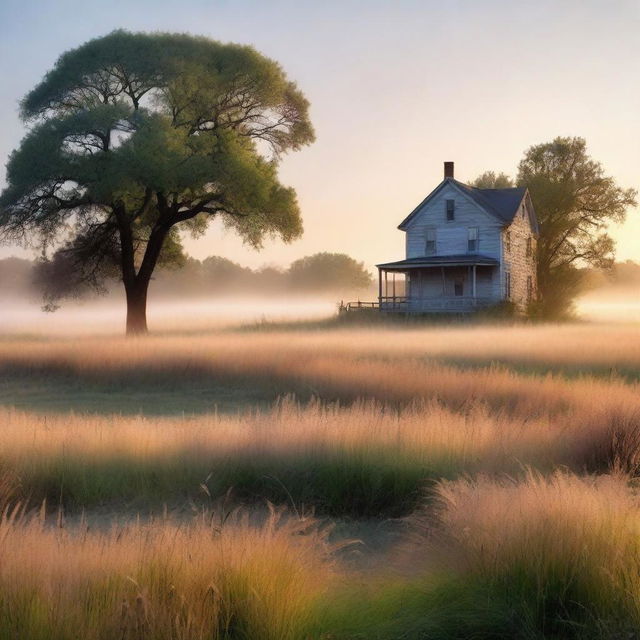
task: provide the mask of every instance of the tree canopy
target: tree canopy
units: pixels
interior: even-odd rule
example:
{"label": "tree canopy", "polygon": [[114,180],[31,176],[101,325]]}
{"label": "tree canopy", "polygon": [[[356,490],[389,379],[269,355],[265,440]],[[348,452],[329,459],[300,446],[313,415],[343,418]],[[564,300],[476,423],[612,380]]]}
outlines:
{"label": "tree canopy", "polygon": [[[624,221],[628,208],[636,205],[636,190],[621,188],[612,177],[606,175],[602,166],[588,155],[585,139],[578,137],[557,137],[553,141],[532,146],[526,151],[520,163],[516,181],[518,186],[527,186],[530,192],[538,220],[540,233],[537,244],[538,312],[547,317],[561,316],[570,309],[572,299],[579,293],[582,274],[580,267],[609,268],[615,259],[615,243],[607,231],[609,223]],[[514,186],[509,176],[488,171],[479,176],[472,184],[483,188],[500,188]]]}
{"label": "tree canopy", "polygon": [[470,186],[483,189],[498,189],[514,187],[515,185],[512,179],[506,174],[502,172],[498,174],[492,171],[485,171],[472,182]]}
{"label": "tree canopy", "polygon": [[8,185],[0,197],[0,233],[5,240],[39,246],[55,255],[47,264],[61,274],[62,284],[51,297],[67,295],[83,285],[99,287],[104,277],[118,270],[128,296],[128,332],[146,331],[146,299],[149,280],[157,264],[179,263],[183,259],[179,228],[200,235],[212,219],[219,218],[253,247],[260,247],[265,236],[278,236],[287,243],[302,233],[302,223],[294,189],[281,185],[276,172],[281,155],[313,142],[314,134],[308,115],[308,102],[278,64],[247,46],[220,43],[201,37],[163,33],[149,34],[117,31],[63,54],[45,78],[21,101],[21,113],[30,130],[9,159],[7,174]]}
{"label": "tree canopy", "polygon": [[540,305],[546,316],[561,315],[578,292],[580,279],[578,267],[584,265],[601,268],[612,267],[615,256],[615,243],[607,231],[608,224],[624,222],[628,208],[636,205],[636,190],[621,188],[612,177],[606,175],[602,166],[588,155],[585,139],[577,137],[558,137],[550,142],[532,146],[528,149],[519,165],[517,183],[529,187],[540,227],[540,235],[537,245],[538,286],[541,293]]}

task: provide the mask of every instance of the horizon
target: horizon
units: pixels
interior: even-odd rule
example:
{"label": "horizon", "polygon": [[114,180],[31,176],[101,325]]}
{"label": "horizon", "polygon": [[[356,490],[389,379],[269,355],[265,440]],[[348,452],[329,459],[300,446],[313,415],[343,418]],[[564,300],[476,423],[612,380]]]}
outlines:
{"label": "horizon", "polygon": [[[0,155],[3,165],[26,131],[17,115],[18,100],[41,79],[63,52],[119,27],[134,31],[182,31],[250,45],[279,62],[311,102],[311,115],[318,141],[284,158],[279,172],[284,183],[297,189],[305,228],[303,238],[290,244],[268,240],[258,253],[215,223],[201,239],[185,238],[187,254],[199,259],[215,254],[253,268],[269,265],[282,267],[301,257],[321,251],[347,253],[368,267],[403,256],[403,236],[395,227],[442,179],[442,161],[454,160],[457,179],[467,183],[487,169],[514,175],[524,149],[561,135],[585,137],[590,155],[623,187],[639,187],[640,87],[624,80],[638,68],[640,49],[633,43],[640,21],[640,6],[635,2],[618,2],[614,11],[605,2],[523,3],[513,6],[501,1],[438,3],[330,2],[321,6],[299,6],[292,2],[208,2],[194,0],[184,3],[178,15],[172,3],[143,0],[131,6],[119,0],[107,6],[83,6],[76,0],[49,3],[39,0],[25,7],[12,0],[0,6],[0,68],[7,83],[0,99],[0,115],[6,125],[0,133]],[[612,226],[619,261],[640,259],[640,221],[637,208],[628,211],[626,224]],[[35,255],[34,251],[2,246],[0,257]],[[4,166],[0,172],[0,187],[4,186]]]}

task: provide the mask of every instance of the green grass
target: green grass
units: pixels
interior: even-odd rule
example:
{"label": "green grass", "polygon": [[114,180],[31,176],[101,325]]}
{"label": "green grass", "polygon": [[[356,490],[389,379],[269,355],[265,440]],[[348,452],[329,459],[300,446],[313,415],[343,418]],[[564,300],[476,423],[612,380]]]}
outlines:
{"label": "green grass", "polygon": [[302,512],[312,509],[319,513],[355,517],[396,517],[408,514],[421,502],[425,487],[442,477],[453,478],[469,467],[466,460],[427,454],[420,457],[387,450],[355,452],[319,451],[304,455],[268,453],[263,455],[253,453],[216,456],[215,452],[198,452],[190,449],[144,459],[133,458],[123,454],[111,457],[84,457],[72,454],[28,459],[16,464],[11,470],[19,479],[19,495],[33,504],[45,499],[51,505],[62,504],[72,510],[109,505],[127,505],[128,509],[159,508],[166,503],[175,504],[189,500],[204,504],[231,494],[235,501],[243,503],[269,502],[285,505]]}
{"label": "green grass", "polygon": [[107,377],[85,377],[69,372],[54,371],[44,372],[31,372],[17,368],[0,373],[0,405],[35,411],[61,413],[72,412],[77,413],[164,416],[196,415],[217,411],[221,413],[232,413],[252,407],[267,408],[281,395],[281,390],[272,384],[234,384],[232,380],[222,381],[211,376],[181,378],[175,375],[127,375]]}

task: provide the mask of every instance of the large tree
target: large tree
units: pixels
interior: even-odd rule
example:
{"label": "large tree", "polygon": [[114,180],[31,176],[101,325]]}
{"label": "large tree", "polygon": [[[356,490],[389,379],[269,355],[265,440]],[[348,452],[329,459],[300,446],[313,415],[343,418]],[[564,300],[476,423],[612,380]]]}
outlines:
{"label": "large tree", "polygon": [[588,155],[585,140],[578,137],[557,137],[553,141],[533,146],[528,149],[519,165],[517,183],[529,188],[539,222],[540,234],[537,244],[537,266],[540,309],[545,316],[556,316],[564,313],[579,290],[580,278],[579,266],[610,267],[615,259],[615,242],[607,232],[608,224],[624,222],[627,209],[636,205],[636,190],[621,188],[612,177],[606,175],[602,166]]}
{"label": "large tree", "polygon": [[[615,243],[606,231],[610,222],[623,222],[629,207],[636,205],[636,190],[620,188],[612,177],[606,176],[601,164],[589,157],[584,139],[577,137],[558,137],[550,142],[532,146],[525,153],[519,165],[517,184],[529,188],[538,220],[540,233],[537,244],[538,308],[541,314],[550,317],[563,315],[569,310],[572,300],[580,290],[581,266],[606,268],[612,265],[615,257]],[[483,188],[499,188],[515,186],[507,175],[486,171],[471,184]]]}
{"label": "large tree", "polygon": [[5,240],[43,247],[56,284],[49,293],[56,298],[88,285],[99,288],[105,276],[119,274],[127,295],[127,333],[145,332],[147,291],[151,276],[158,263],[178,263],[182,257],[179,229],[201,234],[211,219],[220,218],[249,244],[259,248],[265,236],[277,235],[287,242],[300,235],[302,224],[294,190],[281,185],[277,177],[277,163],[283,153],[314,141],[307,100],[277,64],[248,46],[226,44],[188,35],[132,33],[117,31],[63,54],[49,73],[22,101],[21,113],[30,130],[8,162],[7,187],[0,197],[0,232]]}

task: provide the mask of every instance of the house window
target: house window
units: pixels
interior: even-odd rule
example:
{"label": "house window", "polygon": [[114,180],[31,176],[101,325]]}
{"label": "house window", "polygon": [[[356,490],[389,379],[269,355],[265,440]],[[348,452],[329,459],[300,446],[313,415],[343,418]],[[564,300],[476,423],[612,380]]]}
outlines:
{"label": "house window", "polygon": [[533,291],[533,289],[532,276],[527,276],[527,301],[530,302],[532,301]]}
{"label": "house window", "polygon": [[463,280],[461,279],[456,279],[454,283],[454,295],[457,296],[463,296],[464,290]]}
{"label": "house window", "polygon": [[529,257],[532,255],[532,241],[531,237],[528,237],[526,243],[526,256]]}
{"label": "house window", "polygon": [[426,228],[426,255],[432,255],[436,253],[436,228]]}
{"label": "house window", "polygon": [[510,300],[511,298],[511,276],[510,272],[505,272],[505,299]]}
{"label": "house window", "polygon": [[510,253],[511,251],[511,234],[508,230],[505,234],[505,249],[506,253]]}
{"label": "house window", "polygon": [[446,202],[446,220],[449,221],[453,221],[455,217],[455,201],[452,199],[447,199]]}
{"label": "house window", "polygon": [[468,227],[468,253],[474,253],[478,251],[478,227]]}

